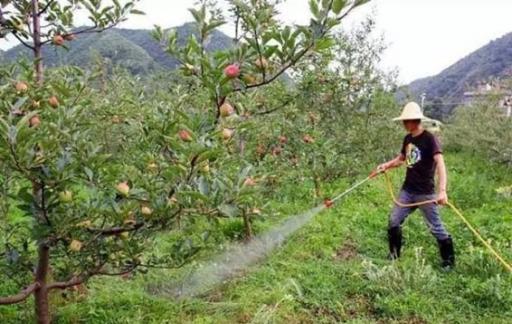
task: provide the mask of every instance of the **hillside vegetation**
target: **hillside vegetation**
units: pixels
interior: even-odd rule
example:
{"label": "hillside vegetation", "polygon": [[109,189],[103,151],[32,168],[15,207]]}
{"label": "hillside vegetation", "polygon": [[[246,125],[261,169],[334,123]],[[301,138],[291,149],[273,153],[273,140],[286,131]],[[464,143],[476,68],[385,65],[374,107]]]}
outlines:
{"label": "hillside vegetation", "polygon": [[[53,48],[45,48],[44,55],[46,64],[52,67],[70,65],[76,65],[82,67],[90,67],[100,58],[113,67],[120,66],[135,74],[146,74],[165,69],[175,70],[178,66],[176,59],[166,53],[162,47],[151,35],[152,30],[139,30],[114,28],[101,33],[79,35],[69,46],[68,50],[57,50]],[[210,52],[230,48],[233,44],[231,38],[219,31],[215,30],[211,34],[206,43],[206,50]],[[32,52],[21,44],[0,54],[0,62],[6,63],[15,61],[21,58],[30,58]],[[178,44],[183,45],[192,35],[197,34],[197,28],[194,23],[188,23],[174,28],[178,35]]]}
{"label": "hillside vegetation", "polygon": [[456,105],[462,101],[464,92],[471,89],[479,82],[485,82],[490,79],[508,77],[512,76],[512,32],[502,37],[491,42],[460,60],[437,75],[414,81],[407,87],[418,100],[422,93],[426,93],[431,107],[427,108],[437,117],[448,116]]}

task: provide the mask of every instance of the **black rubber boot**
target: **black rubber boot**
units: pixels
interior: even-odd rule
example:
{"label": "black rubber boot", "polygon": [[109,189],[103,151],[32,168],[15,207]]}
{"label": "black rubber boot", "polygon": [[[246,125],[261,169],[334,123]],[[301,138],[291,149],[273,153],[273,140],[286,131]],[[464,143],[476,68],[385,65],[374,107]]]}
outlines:
{"label": "black rubber boot", "polygon": [[453,242],[451,237],[448,238],[444,240],[438,240],[438,242],[440,253],[442,259],[441,266],[444,268],[453,268],[455,265],[455,254],[454,249]]}
{"label": "black rubber boot", "polygon": [[389,229],[388,229],[389,251],[389,259],[391,260],[395,260],[399,258],[400,256],[401,249],[402,245],[402,232],[401,227],[393,227]]}

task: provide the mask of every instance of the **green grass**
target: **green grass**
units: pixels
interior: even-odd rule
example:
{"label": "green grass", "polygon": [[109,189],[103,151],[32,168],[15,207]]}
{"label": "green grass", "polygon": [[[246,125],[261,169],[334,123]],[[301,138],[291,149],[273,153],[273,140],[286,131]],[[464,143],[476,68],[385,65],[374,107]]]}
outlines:
{"label": "green grass", "polygon": [[[442,212],[443,218],[454,238],[457,252],[457,268],[451,272],[443,272],[438,265],[438,253],[435,241],[428,231],[419,213],[413,214],[405,225],[405,248],[403,258],[393,264],[386,260],[387,250],[386,233],[387,217],[392,206],[382,179],[371,183],[338,204],[333,209],[323,212],[262,263],[253,266],[244,276],[234,279],[203,296],[184,301],[148,294],[145,289],[148,284],[172,282],[190,272],[194,265],[177,271],[158,271],[129,280],[106,278],[93,280],[87,295],[72,302],[63,303],[56,312],[56,323],[248,323],[328,323],[337,322],[362,323],[509,323],[512,316],[512,277],[479,243],[456,216],[445,207]],[[508,260],[512,260],[511,234],[512,230],[512,207],[510,202],[498,196],[493,189],[512,184],[512,176],[508,170],[474,160],[473,156],[457,155],[447,157],[450,174],[450,198],[491,243],[500,250]],[[301,198],[298,203],[274,202],[272,206],[281,213],[272,218],[273,222],[312,206],[312,202]],[[343,181],[329,186],[326,191],[334,193],[343,191],[348,185]],[[201,257],[206,260],[213,251],[204,251]],[[400,172],[396,172],[394,178],[396,187],[399,182]],[[269,227],[269,223],[259,225],[260,229]]]}

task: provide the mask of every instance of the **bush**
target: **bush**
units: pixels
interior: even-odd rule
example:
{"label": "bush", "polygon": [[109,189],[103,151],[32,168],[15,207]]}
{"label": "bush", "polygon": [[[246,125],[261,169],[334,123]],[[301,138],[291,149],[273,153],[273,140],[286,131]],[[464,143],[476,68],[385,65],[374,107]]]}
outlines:
{"label": "bush", "polygon": [[493,99],[482,101],[470,106],[458,108],[449,126],[446,130],[446,144],[449,149],[466,151],[470,153],[480,155],[491,161],[505,164],[512,167],[512,134],[512,118],[506,117],[503,109],[499,107],[497,99]]}

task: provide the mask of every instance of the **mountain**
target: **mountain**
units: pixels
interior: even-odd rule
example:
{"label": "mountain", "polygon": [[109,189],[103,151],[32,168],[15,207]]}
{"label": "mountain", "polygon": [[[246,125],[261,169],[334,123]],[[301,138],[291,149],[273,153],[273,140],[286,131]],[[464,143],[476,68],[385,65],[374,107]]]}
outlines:
{"label": "mountain", "polygon": [[[161,69],[173,69],[177,67],[177,61],[168,55],[152,37],[150,30],[136,30],[115,28],[101,33],[79,35],[74,41],[69,43],[69,50],[52,47],[45,47],[43,53],[47,66],[55,66],[71,64],[85,67],[95,61],[98,56],[109,60],[112,65],[125,67],[134,74],[142,74]],[[206,50],[210,52],[231,47],[232,39],[216,29],[206,43]],[[31,51],[21,45],[20,45],[0,53],[0,62],[11,62],[24,56],[30,57]],[[176,28],[178,36],[178,44],[184,45],[189,36],[197,33],[194,23],[188,23]]]}
{"label": "mountain", "polygon": [[480,83],[495,79],[507,78],[512,76],[512,32],[494,41],[463,58],[437,75],[417,80],[411,83],[408,87],[412,95],[417,99],[425,92],[428,104],[426,107],[435,118],[440,118],[445,117],[450,114],[457,104],[463,101],[464,97],[464,92],[474,88]]}

